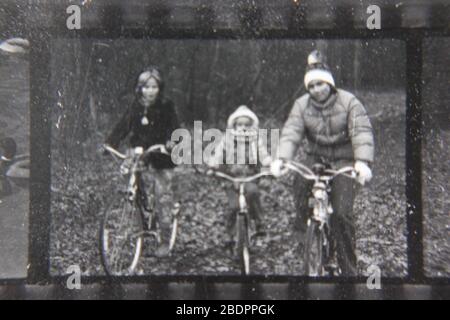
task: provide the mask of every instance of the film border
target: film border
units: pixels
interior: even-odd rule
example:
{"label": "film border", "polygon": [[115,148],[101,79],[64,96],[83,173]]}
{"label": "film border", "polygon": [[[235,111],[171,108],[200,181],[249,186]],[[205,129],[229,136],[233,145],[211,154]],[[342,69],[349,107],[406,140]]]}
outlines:
{"label": "film border", "polygon": [[[307,17],[311,9],[292,2],[280,28],[265,24],[263,16],[268,6],[261,4],[255,7],[247,1],[237,1],[240,5],[235,14],[236,25],[214,29],[216,8],[203,2],[190,21],[183,25],[167,18],[173,7],[156,2],[155,6],[147,9],[147,17],[139,26],[131,25],[125,16],[123,7],[113,3],[99,7],[96,16],[91,19],[88,25],[80,30],[68,30],[61,18],[65,10],[54,2],[47,1],[53,13],[53,20],[44,25],[37,23],[37,27],[31,27],[31,21],[24,21],[24,32],[31,40],[30,62],[31,126],[31,145],[30,222],[29,273],[27,279],[0,280],[1,287],[0,294],[13,290],[19,297],[30,288],[40,284],[52,287],[50,291],[69,291],[63,289],[66,277],[51,277],[49,272],[50,182],[50,108],[52,104],[49,84],[50,43],[53,38],[149,38],[252,39],[275,39],[284,38],[307,39],[311,38],[332,39],[346,38],[357,39],[392,38],[402,40],[406,43],[407,105],[406,165],[407,177],[406,193],[408,201],[407,213],[408,239],[408,276],[404,278],[382,278],[382,283],[388,289],[382,290],[381,296],[405,296],[416,287],[425,288],[428,296],[448,296],[449,278],[426,278],[423,268],[421,162],[422,107],[421,102],[422,42],[425,37],[449,36],[449,29],[442,20],[442,6],[430,3],[422,20],[409,20],[405,6],[400,10],[390,5],[382,5],[384,27],[380,30],[369,30],[353,19],[344,23],[342,18],[354,9],[351,5],[339,7],[335,16],[321,24]],[[82,277],[82,283],[94,290],[99,283],[111,288],[119,288],[114,297],[122,296],[120,288],[134,284],[149,284],[145,290],[151,296],[157,286],[162,296],[171,296],[170,289],[174,282],[194,289],[193,297],[213,295],[216,286],[241,285],[247,289],[267,284],[270,288],[273,284],[287,288],[287,297],[308,297],[311,293],[309,288],[324,286],[338,290],[351,291],[357,296],[358,288],[365,285],[366,278],[344,279],[310,279],[306,277],[278,276],[256,276],[252,277],[228,276],[138,276],[124,278],[110,279],[103,277]],[[43,9],[36,0],[35,8],[38,13]],[[148,17],[158,17],[155,22]],[[25,285],[23,291],[18,285]]]}

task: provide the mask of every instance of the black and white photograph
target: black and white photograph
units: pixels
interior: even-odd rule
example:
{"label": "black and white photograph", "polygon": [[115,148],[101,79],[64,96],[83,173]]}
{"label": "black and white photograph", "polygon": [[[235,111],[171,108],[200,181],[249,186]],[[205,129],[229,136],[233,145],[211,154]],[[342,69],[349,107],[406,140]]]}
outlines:
{"label": "black and white photograph", "polygon": [[28,250],[29,177],[30,171],[29,140],[30,142],[29,99],[30,92],[29,85],[29,71],[28,50],[29,44],[26,39],[18,38],[9,38],[0,41],[0,99],[1,103],[0,114],[0,236],[0,279],[22,279],[27,277]]}
{"label": "black and white photograph", "polygon": [[[174,301],[163,308],[166,314],[208,316],[216,314],[287,314],[288,307],[272,300],[289,300],[297,311],[298,300],[355,299],[449,299],[450,264],[450,203],[449,198],[450,84],[450,3],[445,0],[220,0],[0,0],[0,299],[138,299]],[[220,302],[196,304],[195,300],[253,300],[252,304]]]}
{"label": "black and white photograph", "polygon": [[424,263],[427,276],[432,277],[449,277],[450,271],[450,201],[448,194],[450,187],[450,156],[449,152],[450,134],[450,98],[448,85],[450,81],[450,62],[448,54],[450,50],[450,42],[448,38],[436,38],[427,39],[424,46],[424,67],[423,71],[424,87],[423,101],[424,105],[424,141],[422,149],[422,160],[423,170],[422,174],[424,209],[423,217],[424,223]]}
{"label": "black and white photograph", "polygon": [[[406,178],[405,158],[406,112],[406,49],[403,41],[392,39],[251,39],[245,40],[60,38],[52,41],[50,51],[51,92],[55,104],[51,108],[51,195],[50,272],[53,276],[64,275],[71,266],[77,266],[83,275],[268,275],[327,277],[346,277],[365,276],[378,269],[384,277],[407,277]],[[244,147],[242,162],[234,161],[239,143]]]}

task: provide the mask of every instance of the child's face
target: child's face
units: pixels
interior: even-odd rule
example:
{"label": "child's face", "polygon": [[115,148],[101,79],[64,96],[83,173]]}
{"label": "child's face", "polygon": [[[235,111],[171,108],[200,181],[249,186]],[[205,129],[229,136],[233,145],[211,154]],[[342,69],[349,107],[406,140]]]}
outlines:
{"label": "child's face", "polygon": [[153,103],[156,99],[159,93],[159,86],[156,80],[152,77],[151,77],[142,88],[142,96],[144,100]]}
{"label": "child's face", "polygon": [[237,132],[244,132],[249,131],[252,127],[253,122],[250,118],[246,117],[239,117],[235,120],[235,124],[234,127]]}
{"label": "child's face", "polygon": [[319,102],[323,102],[328,99],[329,95],[330,95],[331,89],[329,84],[323,81],[318,80],[314,80],[309,83],[308,88],[309,92],[314,99]]}

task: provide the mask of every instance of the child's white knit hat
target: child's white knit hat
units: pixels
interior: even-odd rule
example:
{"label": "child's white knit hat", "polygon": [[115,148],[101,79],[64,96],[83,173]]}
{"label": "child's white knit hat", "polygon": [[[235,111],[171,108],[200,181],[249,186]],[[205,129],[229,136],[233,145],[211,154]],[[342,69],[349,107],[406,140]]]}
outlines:
{"label": "child's white knit hat", "polygon": [[241,105],[230,115],[227,122],[227,126],[228,128],[232,128],[237,118],[242,117],[246,117],[250,118],[253,122],[253,123],[252,127],[257,128],[259,127],[259,120],[255,113],[248,108],[247,106],[243,105]]}

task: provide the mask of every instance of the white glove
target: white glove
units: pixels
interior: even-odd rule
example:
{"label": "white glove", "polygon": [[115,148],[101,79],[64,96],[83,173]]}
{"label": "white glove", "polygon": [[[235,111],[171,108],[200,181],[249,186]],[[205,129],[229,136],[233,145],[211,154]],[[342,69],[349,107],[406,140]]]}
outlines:
{"label": "white glove", "polygon": [[275,177],[279,177],[284,173],[282,170],[283,165],[283,161],[281,159],[277,159],[273,161],[270,166],[270,170],[271,174],[275,176]]}
{"label": "white glove", "polygon": [[357,160],[354,165],[354,168],[358,175],[357,180],[362,186],[363,184],[364,186],[365,182],[370,182],[370,181],[372,178],[372,171],[365,162]]}

